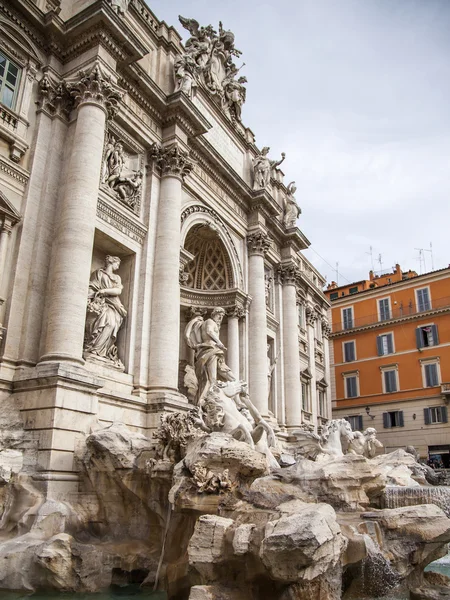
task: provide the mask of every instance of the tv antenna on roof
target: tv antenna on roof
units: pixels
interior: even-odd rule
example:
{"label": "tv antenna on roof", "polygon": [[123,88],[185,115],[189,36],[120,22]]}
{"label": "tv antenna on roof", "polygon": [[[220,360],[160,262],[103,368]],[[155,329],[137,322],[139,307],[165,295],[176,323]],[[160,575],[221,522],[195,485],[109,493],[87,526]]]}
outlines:
{"label": "tv antenna on roof", "polygon": [[426,263],[425,252],[429,252],[431,256],[431,269],[434,270],[434,262],[433,255],[432,244],[430,241],[430,247],[429,249],[421,248],[415,248],[415,250],[419,251],[419,256],[417,260],[419,260],[420,275],[421,273],[422,275],[422,263],[423,265],[423,269],[425,273],[427,269],[426,267]]}
{"label": "tv antenna on roof", "polygon": [[378,256],[378,262],[380,266],[380,271],[379,271],[381,275],[383,268],[382,257],[381,252]]}
{"label": "tv antenna on roof", "polygon": [[373,251],[373,248],[374,247],[370,246],[370,251],[365,253],[370,256],[371,262],[371,270],[374,271]]}
{"label": "tv antenna on roof", "polygon": [[338,286],[339,284],[339,273],[338,269],[339,265],[339,262],[336,262],[336,267],[335,271],[336,275],[336,282]]}

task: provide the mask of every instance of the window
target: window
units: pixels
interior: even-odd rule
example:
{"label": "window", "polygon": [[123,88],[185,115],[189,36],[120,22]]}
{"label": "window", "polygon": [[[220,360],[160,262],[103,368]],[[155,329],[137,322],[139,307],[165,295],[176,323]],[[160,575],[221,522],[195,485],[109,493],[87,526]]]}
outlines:
{"label": "window", "polygon": [[382,321],[389,320],[391,317],[390,305],[390,301],[389,297],[384,299],[380,299],[378,302],[379,314],[379,320]]}
{"label": "window", "polygon": [[424,288],[416,290],[416,299],[417,311],[420,312],[426,311],[431,309],[431,303],[430,299],[429,288]]}
{"label": "window", "polygon": [[356,374],[352,375],[344,375],[345,385],[345,397],[350,398],[359,397],[358,382],[358,377]]}
{"label": "window", "polygon": [[304,307],[302,303],[300,303],[296,306],[298,306],[298,324],[301,329],[304,329]]}
{"label": "window", "polygon": [[345,417],[345,421],[346,419],[350,424],[353,431],[362,431],[363,429],[363,417],[360,415],[351,415],[353,416],[349,416]]}
{"label": "window", "polygon": [[334,292],[330,293],[330,300],[334,300],[338,298],[339,297],[339,293],[337,292]]}
{"label": "window", "polygon": [[0,52],[0,102],[9,108],[14,108],[18,87],[20,75],[20,69],[4,55]]}
{"label": "window", "polygon": [[353,328],[353,307],[348,307],[350,308],[346,308],[342,309],[342,313],[343,329],[349,329]]}
{"label": "window", "polygon": [[344,362],[351,362],[355,360],[356,360],[356,356],[355,341],[351,341],[343,343],[343,348]]}
{"label": "window", "polygon": [[383,424],[384,428],[403,427],[404,425],[404,420],[403,411],[392,411],[383,413]]}
{"label": "window", "polygon": [[424,363],[423,368],[425,383],[425,387],[434,387],[439,385],[439,380],[438,367],[437,363]]}
{"label": "window", "polygon": [[382,356],[394,353],[393,334],[389,333],[377,336],[377,351],[379,356]]}
{"label": "window", "polygon": [[311,412],[310,399],[310,386],[309,382],[307,382],[303,381],[301,385],[302,391],[302,407],[303,411],[307,412]]}
{"label": "window", "polygon": [[358,287],[356,286],[349,288],[349,293],[352,294],[357,293],[358,291]]}
{"label": "window", "polygon": [[384,390],[385,393],[389,393],[396,392],[398,388],[397,381],[397,369],[390,369],[388,370],[383,370]]}
{"label": "window", "polygon": [[319,415],[325,418],[327,418],[326,394],[325,390],[319,388],[318,392],[319,406]]}
{"label": "window", "polygon": [[447,406],[440,406],[438,407],[424,408],[424,419],[425,425],[437,423],[448,423]]}
{"label": "window", "polygon": [[439,341],[437,327],[436,325],[428,325],[416,329],[416,343],[418,349],[425,347],[429,347],[434,346],[439,344]]}

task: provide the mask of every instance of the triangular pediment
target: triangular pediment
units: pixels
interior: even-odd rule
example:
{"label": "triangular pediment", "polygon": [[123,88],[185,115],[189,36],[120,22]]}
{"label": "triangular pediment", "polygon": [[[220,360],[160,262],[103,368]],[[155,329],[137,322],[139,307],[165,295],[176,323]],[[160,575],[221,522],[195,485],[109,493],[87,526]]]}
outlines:
{"label": "triangular pediment", "polygon": [[309,380],[312,379],[312,374],[309,368],[309,366],[302,371],[301,372],[301,378]]}
{"label": "triangular pediment", "polygon": [[14,224],[20,221],[22,217],[12,204],[8,199],[4,193],[0,189],[0,217],[8,217]]}

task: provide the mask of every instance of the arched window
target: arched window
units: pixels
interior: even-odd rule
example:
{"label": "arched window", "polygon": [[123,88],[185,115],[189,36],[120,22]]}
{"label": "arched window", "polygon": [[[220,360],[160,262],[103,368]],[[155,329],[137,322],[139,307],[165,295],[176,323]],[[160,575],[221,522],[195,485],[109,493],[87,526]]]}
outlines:
{"label": "arched window", "polygon": [[189,274],[189,278],[186,285],[190,288],[213,291],[229,289],[234,287],[233,274],[230,260],[225,247],[216,230],[208,224],[201,224],[193,227],[187,235],[184,246],[186,250],[196,257],[187,265],[186,270]]}

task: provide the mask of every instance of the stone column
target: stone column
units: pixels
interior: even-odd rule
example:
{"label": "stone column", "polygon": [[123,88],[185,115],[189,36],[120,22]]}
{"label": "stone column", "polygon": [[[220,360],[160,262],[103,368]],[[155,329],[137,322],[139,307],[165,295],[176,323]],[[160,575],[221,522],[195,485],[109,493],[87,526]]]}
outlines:
{"label": "stone column", "polygon": [[180,217],[183,179],[192,169],[193,165],[186,154],[176,143],[166,147],[153,146],[152,156],[161,175],[160,195],[158,208],[154,271],[150,338],[149,387],[156,391],[178,392],[180,306]]}
{"label": "stone column", "polygon": [[317,391],[316,387],[317,379],[316,375],[315,358],[316,343],[315,341],[316,337],[315,332],[315,323],[318,317],[318,316],[312,305],[307,304],[305,309],[307,326],[308,350],[309,362],[309,366],[311,374],[310,386],[310,390],[312,421],[314,425],[315,429],[317,429],[317,415],[318,411],[317,406]]}
{"label": "stone column", "polygon": [[239,319],[243,317],[245,313],[244,308],[238,304],[228,312],[228,340],[227,363],[236,379],[240,380],[240,347],[239,324]]}
{"label": "stone column", "polygon": [[6,278],[6,262],[10,237],[13,223],[5,217],[2,224],[0,231],[0,297],[3,297],[4,290],[3,289],[3,283]]}
{"label": "stone column", "polygon": [[264,258],[270,247],[270,238],[260,230],[249,235],[247,239],[249,258],[249,294],[253,297],[249,312],[248,324],[249,328],[249,391],[252,401],[264,417],[268,415],[268,384],[267,361],[267,327],[265,293]]}
{"label": "stone column", "polygon": [[331,333],[331,327],[329,323],[326,319],[323,319],[322,324],[323,338],[324,356],[325,378],[328,385],[325,392],[327,407],[327,418],[331,419],[332,410],[331,405],[331,375],[329,337]]}
{"label": "stone column", "polygon": [[71,154],[52,251],[52,267],[50,273],[47,328],[43,354],[39,362],[67,362],[85,364],[82,357],[86,310],[86,302],[91,266],[97,203],[105,130],[106,119],[116,112],[122,93],[103,73],[97,63],[89,73],[81,72],[79,81],[68,84],[68,88],[75,101],[78,111]]}
{"label": "stone column", "polygon": [[288,265],[282,265],[279,270],[279,274],[282,285],[282,294],[283,316],[282,322],[283,332],[284,376],[285,413],[286,425],[288,428],[297,427],[302,423],[302,408],[299,353],[296,283],[299,271],[295,265],[290,264]]}

